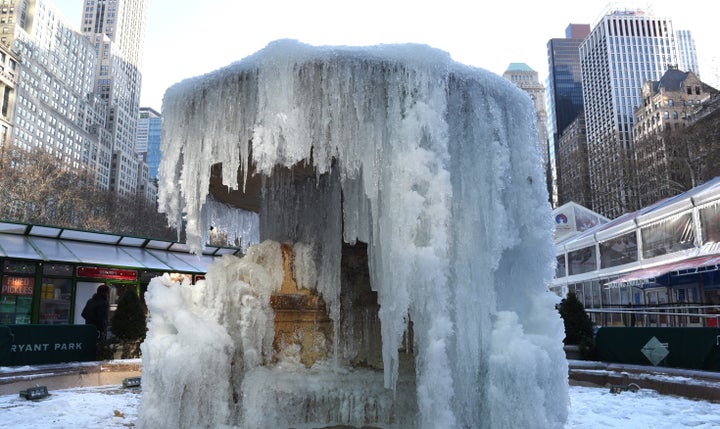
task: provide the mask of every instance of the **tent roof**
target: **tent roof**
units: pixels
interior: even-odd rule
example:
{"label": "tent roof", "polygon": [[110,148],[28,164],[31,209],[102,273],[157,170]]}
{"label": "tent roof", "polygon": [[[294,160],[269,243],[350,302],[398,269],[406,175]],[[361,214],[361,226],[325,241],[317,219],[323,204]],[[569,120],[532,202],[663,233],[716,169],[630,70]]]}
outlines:
{"label": "tent roof", "polygon": [[192,254],[189,247],[184,243],[66,228],[50,226],[0,221],[0,257],[39,260],[50,262],[60,262],[127,267],[142,269],[177,272],[204,273],[214,258],[226,254],[240,254],[239,248],[207,246],[200,255]]}

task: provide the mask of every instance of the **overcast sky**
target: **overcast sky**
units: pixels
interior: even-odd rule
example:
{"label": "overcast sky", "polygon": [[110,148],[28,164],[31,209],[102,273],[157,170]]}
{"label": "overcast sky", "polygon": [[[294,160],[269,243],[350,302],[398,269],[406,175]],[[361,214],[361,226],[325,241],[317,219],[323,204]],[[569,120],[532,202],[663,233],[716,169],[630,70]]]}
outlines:
{"label": "overcast sky", "polygon": [[[422,0],[371,0],[355,1],[333,0],[206,0],[150,0],[144,58],[141,105],[161,110],[164,90],[183,79],[204,74],[237,61],[261,49],[275,39],[290,38],[314,45],[371,45],[383,43],[423,43],[448,52],[454,60],[502,74],[511,62],[524,62],[537,71],[543,84],[548,74],[547,43],[550,38],[562,38],[569,23],[595,23],[609,2],[603,0],[550,0],[542,2],[534,0],[496,1],[445,0],[430,2]],[[708,10],[709,0],[657,0],[652,2],[655,14],[672,18],[675,29],[690,29],[697,42],[701,76],[707,83],[717,84],[719,72],[717,39],[720,32],[716,12]],[[82,12],[83,0],[54,0],[56,4],[77,29]],[[650,2],[623,2],[643,9]]]}

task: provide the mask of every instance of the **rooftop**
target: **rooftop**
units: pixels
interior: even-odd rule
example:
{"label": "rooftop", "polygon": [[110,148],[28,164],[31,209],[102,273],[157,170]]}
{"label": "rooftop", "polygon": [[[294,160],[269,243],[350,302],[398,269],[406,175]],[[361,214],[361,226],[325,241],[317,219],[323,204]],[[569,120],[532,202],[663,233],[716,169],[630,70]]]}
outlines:
{"label": "rooftop", "polygon": [[534,70],[529,66],[525,63],[510,63],[506,71],[517,71],[530,72],[534,72]]}

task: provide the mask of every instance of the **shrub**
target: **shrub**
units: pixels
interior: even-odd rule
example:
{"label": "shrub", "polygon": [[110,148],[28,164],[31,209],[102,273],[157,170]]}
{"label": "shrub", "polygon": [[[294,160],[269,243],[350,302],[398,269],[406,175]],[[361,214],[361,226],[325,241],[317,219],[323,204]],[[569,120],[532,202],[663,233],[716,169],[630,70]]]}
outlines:
{"label": "shrub", "polygon": [[128,288],[120,298],[117,308],[112,318],[111,325],[111,332],[118,338],[124,341],[131,342],[144,339],[146,332],[146,318],[142,303],[134,288]]}
{"label": "shrub", "polygon": [[563,342],[567,345],[579,345],[581,353],[584,357],[591,357],[594,353],[594,338],[593,323],[585,311],[584,307],[575,294],[571,292],[562,300],[558,308],[564,323],[566,337]]}

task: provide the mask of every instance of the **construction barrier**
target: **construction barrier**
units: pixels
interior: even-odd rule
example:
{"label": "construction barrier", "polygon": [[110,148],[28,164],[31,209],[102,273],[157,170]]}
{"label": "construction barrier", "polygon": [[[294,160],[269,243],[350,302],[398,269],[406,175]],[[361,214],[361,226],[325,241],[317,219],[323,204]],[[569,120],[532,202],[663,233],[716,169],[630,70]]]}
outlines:
{"label": "construction barrier", "polygon": [[606,362],[658,366],[691,369],[720,371],[720,329],[715,328],[685,327],[603,327],[598,330],[596,338],[596,344],[599,360]]}

